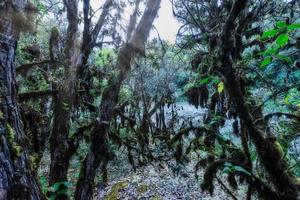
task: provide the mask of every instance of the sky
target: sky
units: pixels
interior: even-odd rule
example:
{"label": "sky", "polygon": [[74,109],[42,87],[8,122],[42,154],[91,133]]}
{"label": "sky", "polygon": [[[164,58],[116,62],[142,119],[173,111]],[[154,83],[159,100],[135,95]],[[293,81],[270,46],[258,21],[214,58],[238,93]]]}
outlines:
{"label": "sky", "polygon": [[[175,42],[177,30],[179,29],[180,25],[173,15],[172,10],[172,6],[170,2],[170,0],[162,0],[161,5],[161,7],[159,11],[158,16],[155,20],[154,25],[157,29],[159,33],[161,38],[168,41],[173,43]],[[91,4],[93,8],[98,8],[103,5],[104,1],[105,0],[91,0]],[[157,37],[157,33],[154,29],[150,34],[150,38],[152,38]],[[129,7],[125,9],[125,13],[128,13],[128,17],[130,16],[131,10]]]}
{"label": "sky", "polygon": [[162,0],[161,6],[158,17],[154,23],[155,26],[158,30],[161,37],[162,38],[171,42],[173,42],[175,41],[177,32],[180,26],[179,22],[177,21],[173,15],[172,10],[172,6],[169,0]]}

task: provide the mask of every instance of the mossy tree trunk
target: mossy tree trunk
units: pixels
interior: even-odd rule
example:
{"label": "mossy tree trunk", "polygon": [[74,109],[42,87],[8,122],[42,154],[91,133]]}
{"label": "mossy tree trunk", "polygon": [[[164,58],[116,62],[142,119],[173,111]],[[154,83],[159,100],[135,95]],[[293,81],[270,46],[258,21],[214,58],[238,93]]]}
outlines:
{"label": "mossy tree trunk", "polygon": [[0,199],[3,200],[9,199],[10,200],[20,199],[25,200],[35,200],[42,199],[41,191],[35,178],[30,168],[30,164],[28,158],[28,142],[23,127],[17,101],[17,94],[15,64],[15,55],[18,38],[21,31],[26,30],[26,28],[28,21],[26,13],[30,5],[29,5],[26,0],[13,1],[1,2],[0,7],[0,96],[0,178]]}

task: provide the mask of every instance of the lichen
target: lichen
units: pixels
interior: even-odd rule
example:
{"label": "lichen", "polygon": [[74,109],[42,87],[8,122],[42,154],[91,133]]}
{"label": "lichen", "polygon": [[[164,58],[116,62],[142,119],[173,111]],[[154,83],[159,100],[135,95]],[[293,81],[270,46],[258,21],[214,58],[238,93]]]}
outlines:
{"label": "lichen", "polygon": [[128,187],[128,183],[125,181],[121,181],[123,182],[119,182],[112,187],[111,192],[103,199],[106,200],[117,200],[118,198],[119,191]]}
{"label": "lichen", "polygon": [[140,185],[137,189],[138,193],[140,194],[144,193],[148,191],[148,185],[144,184]]}

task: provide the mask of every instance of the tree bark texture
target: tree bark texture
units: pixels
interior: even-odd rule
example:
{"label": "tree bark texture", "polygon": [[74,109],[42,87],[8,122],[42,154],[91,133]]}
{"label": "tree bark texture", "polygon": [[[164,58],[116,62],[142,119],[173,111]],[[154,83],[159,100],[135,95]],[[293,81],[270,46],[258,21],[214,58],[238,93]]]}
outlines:
{"label": "tree bark texture", "polygon": [[42,199],[41,191],[33,174],[31,171],[28,159],[28,152],[27,139],[25,135],[17,102],[17,98],[15,59],[15,55],[16,47],[20,31],[27,26],[27,10],[30,6],[26,0],[13,0],[0,3],[0,199],[3,200],[7,199],[12,200],[37,200]]}

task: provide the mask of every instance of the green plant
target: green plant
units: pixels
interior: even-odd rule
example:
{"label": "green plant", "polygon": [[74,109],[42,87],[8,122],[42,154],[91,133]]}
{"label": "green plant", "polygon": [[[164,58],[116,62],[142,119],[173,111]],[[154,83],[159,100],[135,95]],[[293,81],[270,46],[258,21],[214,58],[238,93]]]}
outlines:
{"label": "green plant", "polygon": [[229,174],[237,172],[240,172],[245,174],[251,177],[252,177],[252,176],[251,172],[250,172],[244,168],[240,166],[236,165],[231,164],[233,163],[226,162],[224,165],[223,173]]}
{"label": "green plant", "polygon": [[285,47],[288,43],[292,36],[292,32],[295,30],[300,28],[300,24],[297,23],[289,24],[283,21],[279,21],[273,29],[263,32],[262,36],[258,39],[265,43],[274,40],[267,49],[258,54],[263,56],[263,59],[260,64],[260,67],[263,68],[267,67],[270,64],[276,59],[289,63],[291,63],[291,59],[287,56],[279,53],[279,51]]}

